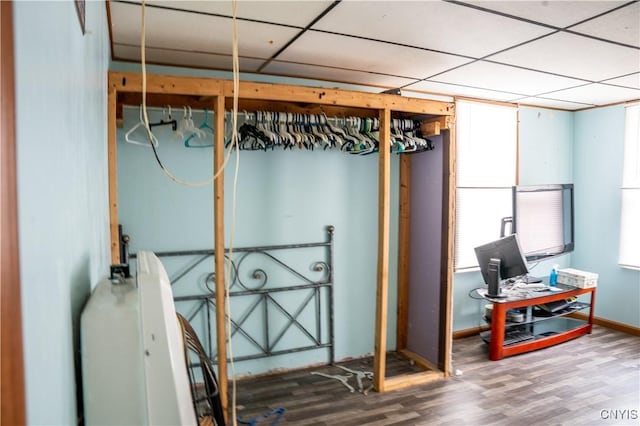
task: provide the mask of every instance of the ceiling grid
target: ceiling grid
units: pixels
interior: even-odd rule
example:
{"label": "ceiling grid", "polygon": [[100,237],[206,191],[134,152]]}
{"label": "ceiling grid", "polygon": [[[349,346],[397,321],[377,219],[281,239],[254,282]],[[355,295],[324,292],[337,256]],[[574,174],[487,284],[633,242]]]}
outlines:
{"label": "ceiling grid", "polygon": [[[398,87],[411,96],[462,96],[572,110],[640,99],[640,1],[372,1],[352,0],[260,1],[238,0],[239,51],[241,72],[341,82],[369,86],[380,91]],[[191,1],[147,0],[147,61],[155,64],[228,71],[232,69],[231,46],[231,1]],[[139,62],[141,1],[108,1],[113,60]]]}

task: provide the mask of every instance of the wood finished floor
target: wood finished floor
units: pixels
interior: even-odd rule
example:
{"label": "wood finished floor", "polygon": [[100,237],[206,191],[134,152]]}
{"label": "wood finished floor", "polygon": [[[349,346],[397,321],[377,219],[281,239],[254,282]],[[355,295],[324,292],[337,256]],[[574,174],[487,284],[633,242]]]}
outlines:
{"label": "wood finished floor", "polygon": [[[593,333],[553,347],[492,362],[487,359],[487,348],[477,336],[456,340],[453,344],[453,366],[463,374],[421,385],[385,393],[351,393],[341,384],[309,372],[320,371],[330,374],[345,374],[341,370],[330,366],[290,372],[238,381],[237,394],[238,414],[245,420],[252,419],[281,406],[286,410],[278,425],[372,426],[377,425],[551,425],[640,425],[640,338],[594,325]],[[367,368],[366,360],[353,360],[343,364],[355,369]],[[635,417],[616,410],[635,410]],[[402,363],[392,361],[393,367],[402,369]],[[270,425],[270,421],[262,420],[258,425]]]}

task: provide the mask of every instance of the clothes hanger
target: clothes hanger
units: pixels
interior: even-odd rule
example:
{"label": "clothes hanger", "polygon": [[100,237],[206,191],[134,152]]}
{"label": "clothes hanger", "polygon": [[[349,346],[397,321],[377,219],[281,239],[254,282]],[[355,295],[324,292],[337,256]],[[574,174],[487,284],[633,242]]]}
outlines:
{"label": "clothes hanger", "polygon": [[153,144],[154,147],[157,148],[159,143],[157,139],[154,134],[150,131],[147,132],[151,135],[151,142],[147,141],[139,141],[132,138],[131,136],[139,127],[143,127],[146,131],[146,125],[143,119],[142,105],[140,106],[139,113],[139,122],[134,125],[125,135],[125,141],[128,143],[141,146],[149,147]]}
{"label": "clothes hanger", "polygon": [[[197,135],[196,133],[193,133],[185,139],[184,143],[185,147],[190,148],[200,148],[213,147],[214,145],[213,141],[212,141],[214,130],[208,123],[208,111],[206,108],[204,111],[204,118],[202,123],[197,129],[201,131],[201,135]],[[202,139],[207,138],[208,135],[210,137],[211,143],[206,143],[202,144],[198,143],[191,143],[195,139]]]}

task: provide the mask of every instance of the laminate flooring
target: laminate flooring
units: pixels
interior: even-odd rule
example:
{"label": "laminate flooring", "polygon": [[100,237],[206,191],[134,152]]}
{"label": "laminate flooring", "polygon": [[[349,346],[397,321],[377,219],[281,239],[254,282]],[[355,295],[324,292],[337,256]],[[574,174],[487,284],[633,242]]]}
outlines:
{"label": "laminate flooring", "polygon": [[[237,382],[237,413],[245,420],[254,419],[276,408],[286,409],[278,425],[325,425],[329,426],[422,425],[617,425],[640,424],[640,338],[594,325],[593,333],[556,346],[495,361],[487,360],[487,347],[478,336],[455,340],[453,344],[453,365],[457,375],[421,385],[384,393],[370,392],[366,395],[357,391],[357,385],[353,378],[348,382],[356,388],[352,394],[342,383],[310,373],[314,371],[329,374],[347,374],[333,365],[244,379]],[[391,353],[387,369],[398,373],[414,367]],[[370,359],[358,359],[339,364],[353,369],[372,371]],[[271,418],[256,422],[257,426],[271,425]],[[364,379],[363,388],[370,382]]]}

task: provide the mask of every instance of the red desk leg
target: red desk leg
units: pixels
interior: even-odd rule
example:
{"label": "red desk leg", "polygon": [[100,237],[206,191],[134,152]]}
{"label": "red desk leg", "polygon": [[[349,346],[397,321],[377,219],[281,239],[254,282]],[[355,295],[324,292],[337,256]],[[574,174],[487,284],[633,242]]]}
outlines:
{"label": "red desk leg", "polygon": [[499,360],[503,358],[503,351],[506,316],[506,311],[505,304],[501,303],[494,303],[493,306],[491,322],[491,332],[489,348],[489,360]]}

